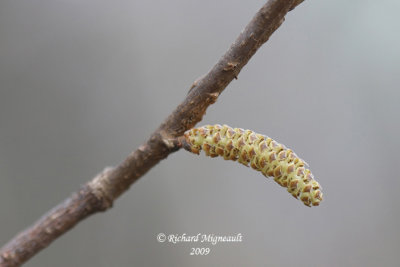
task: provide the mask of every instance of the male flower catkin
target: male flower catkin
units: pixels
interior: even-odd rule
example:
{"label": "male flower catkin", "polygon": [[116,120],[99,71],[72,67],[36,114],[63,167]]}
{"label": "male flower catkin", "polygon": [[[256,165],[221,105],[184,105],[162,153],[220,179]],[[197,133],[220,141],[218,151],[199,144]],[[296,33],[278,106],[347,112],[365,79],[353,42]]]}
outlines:
{"label": "male flower catkin", "polygon": [[250,130],[244,130],[240,128],[232,128],[226,125],[208,125],[198,128],[194,128],[184,133],[183,146],[186,150],[199,155],[201,149],[205,150],[206,155],[211,157],[222,156],[226,160],[238,161],[246,166],[250,165],[254,169],[262,172],[265,177],[273,177],[276,182],[287,189],[295,198],[299,198],[306,206],[318,206],[322,198],[322,194],[319,183],[314,180],[310,170],[305,168],[306,163],[295,154],[292,150],[288,149],[283,145],[266,136],[255,133]]}

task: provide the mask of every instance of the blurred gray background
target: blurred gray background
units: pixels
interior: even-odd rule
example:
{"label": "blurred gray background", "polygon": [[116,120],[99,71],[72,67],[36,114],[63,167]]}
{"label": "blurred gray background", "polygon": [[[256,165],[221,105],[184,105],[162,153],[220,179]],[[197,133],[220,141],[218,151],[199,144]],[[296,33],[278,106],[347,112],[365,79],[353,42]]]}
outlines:
{"label": "blurred gray background", "polygon": [[[221,95],[217,103],[209,108],[200,125],[218,123],[250,129],[270,136],[291,148],[311,165],[311,169],[323,188],[325,198],[320,207],[307,208],[274,182],[239,164],[180,151],[159,164],[137,182],[116,202],[111,210],[88,218],[28,262],[28,266],[398,266],[400,246],[399,149],[400,22],[398,1],[306,1],[287,16],[286,21]],[[206,0],[136,1],[52,1],[2,0],[0,8],[0,246],[28,226],[107,166],[115,166],[146,140],[149,135],[184,98],[192,82],[211,68],[265,1]],[[190,248],[202,246],[188,243],[178,244],[157,243],[156,236],[160,232],[167,234],[207,234],[226,235],[242,233],[243,243],[212,245],[209,256],[189,256]]]}

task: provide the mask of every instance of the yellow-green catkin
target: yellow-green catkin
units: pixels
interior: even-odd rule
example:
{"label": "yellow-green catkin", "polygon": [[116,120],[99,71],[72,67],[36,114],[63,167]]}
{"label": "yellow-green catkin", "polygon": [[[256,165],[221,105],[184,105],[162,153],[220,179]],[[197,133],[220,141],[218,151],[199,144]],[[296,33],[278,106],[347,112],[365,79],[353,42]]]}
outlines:
{"label": "yellow-green catkin", "polygon": [[260,171],[265,177],[273,177],[276,182],[287,189],[294,197],[300,199],[306,206],[318,206],[322,198],[321,188],[318,182],[314,180],[313,176],[309,169],[305,168],[306,163],[295,154],[292,150],[288,149],[283,145],[266,136],[254,132],[250,130],[244,130],[240,128],[232,128],[226,125],[207,125],[202,127],[189,130],[184,135],[186,143],[185,148],[190,151],[197,154],[203,149],[206,155],[212,157],[221,156],[228,160],[238,161],[246,166],[250,166],[254,169]]}

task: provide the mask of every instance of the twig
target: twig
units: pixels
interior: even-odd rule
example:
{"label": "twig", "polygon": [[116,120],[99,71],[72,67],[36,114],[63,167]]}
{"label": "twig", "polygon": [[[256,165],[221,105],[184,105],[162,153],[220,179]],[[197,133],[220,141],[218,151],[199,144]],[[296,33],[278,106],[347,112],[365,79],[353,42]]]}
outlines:
{"label": "twig", "polygon": [[148,141],[131,154],[116,168],[108,168],[59,205],[46,214],[32,226],[15,237],[0,250],[0,266],[5,267],[21,265],[60,236],[76,225],[80,221],[95,213],[106,210],[112,206],[114,200],[130,187],[133,183],[161,160],[180,148],[176,138],[182,135],[186,130],[190,129],[201,120],[208,106],[216,102],[219,95],[232,80],[237,77],[241,70],[262,44],[266,42],[272,34],[282,23],[286,14],[304,0],[269,0],[258,12],[225,54],[206,75],[194,83],[186,98],[150,137]]}

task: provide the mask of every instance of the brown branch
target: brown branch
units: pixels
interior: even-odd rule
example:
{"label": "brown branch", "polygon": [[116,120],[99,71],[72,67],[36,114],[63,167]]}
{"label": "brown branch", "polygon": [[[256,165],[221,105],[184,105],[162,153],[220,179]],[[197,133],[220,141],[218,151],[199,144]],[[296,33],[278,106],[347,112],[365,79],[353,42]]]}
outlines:
{"label": "brown branch", "polygon": [[304,0],[269,0],[258,12],[225,54],[207,74],[194,84],[185,99],[150,137],[148,141],[131,154],[116,168],[108,168],[85,185],[77,192],[46,214],[32,226],[21,233],[0,249],[0,266],[18,266],[22,264],[89,215],[106,210],[112,206],[114,200],[130,187],[133,183],[161,160],[180,148],[177,138],[201,120],[208,106],[216,102],[219,95],[232,80],[237,77],[241,70],[262,44],[266,42],[272,34],[282,23],[286,14]]}

